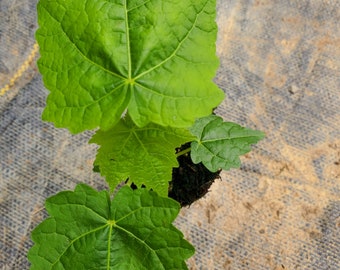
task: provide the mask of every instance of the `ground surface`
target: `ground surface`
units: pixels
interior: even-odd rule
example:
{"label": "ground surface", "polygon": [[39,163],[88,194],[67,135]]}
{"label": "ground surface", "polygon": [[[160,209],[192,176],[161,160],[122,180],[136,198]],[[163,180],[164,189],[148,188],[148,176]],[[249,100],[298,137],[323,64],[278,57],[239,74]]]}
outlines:
{"label": "ground surface", "polygon": [[[222,181],[216,181],[205,198],[182,210],[176,224],[196,247],[196,255],[188,261],[189,269],[233,269],[276,269],[340,269],[340,94],[340,1],[315,0],[311,1],[227,0],[218,2],[218,20],[219,32],[217,50],[221,63],[215,82],[226,92],[226,99],[216,112],[225,118],[251,128],[263,130],[268,137],[257,145],[251,153],[242,158],[242,169],[222,173]],[[34,31],[36,27],[35,1],[18,1],[0,0],[0,203],[0,269],[29,269],[25,253],[32,244],[29,238],[30,231],[44,216],[43,205],[45,198],[63,189],[72,189],[80,180],[98,188],[106,188],[100,177],[91,172],[95,151],[94,146],[86,143],[91,134],[71,136],[66,130],[57,130],[50,124],[41,122],[40,115],[45,103],[46,92],[35,67],[36,51],[34,44]]]}

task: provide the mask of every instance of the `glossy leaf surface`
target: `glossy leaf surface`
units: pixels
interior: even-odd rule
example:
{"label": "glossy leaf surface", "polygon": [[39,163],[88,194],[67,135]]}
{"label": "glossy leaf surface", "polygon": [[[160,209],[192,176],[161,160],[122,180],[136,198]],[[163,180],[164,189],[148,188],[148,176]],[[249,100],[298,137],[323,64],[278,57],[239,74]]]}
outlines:
{"label": "glossy leaf surface", "polygon": [[136,269],[188,269],[184,261],[194,253],[194,248],[183,238],[183,234],[175,228],[172,224],[179,211],[180,207],[178,203],[171,199],[158,196],[155,192],[144,189],[133,190],[127,186],[122,187],[111,201],[109,194],[105,191],[98,192],[83,184],[79,184],[74,191],[64,191],[46,200],[46,208],[50,216],[35,229],[32,234],[34,245],[29,252],[28,258],[31,263],[31,270],[68,269],[72,270],[105,269],[119,270]]}
{"label": "glossy leaf surface", "polygon": [[153,189],[163,196],[167,196],[168,192],[168,185],[172,178],[172,167],[178,167],[175,151],[175,148],[181,146],[181,144],[191,141],[194,137],[185,129],[172,128],[151,124],[141,128],[136,126],[129,117],[125,117],[112,129],[108,131],[103,131],[99,130],[93,137],[90,142],[100,145],[94,164],[99,167],[100,173],[104,176],[112,189],[118,184],[128,178],[130,183],[133,182],[139,187],[143,184],[147,187]]}
{"label": "glossy leaf surface", "polygon": [[224,122],[222,118],[214,115],[212,115],[197,120],[193,127],[189,130],[198,138],[191,143],[191,157],[194,163],[202,162],[210,171],[215,172],[220,169],[228,170],[231,168],[238,168],[241,164],[239,156],[248,153],[251,149],[251,145],[256,143],[264,137],[264,133],[260,131],[252,130],[231,122]]}
{"label": "glossy leaf surface", "polygon": [[128,110],[134,122],[141,127],[151,122],[164,126],[181,127],[190,127],[196,118],[208,115],[224,98],[222,91],[212,82],[219,63],[215,53],[215,45],[217,29],[215,21],[216,13],[216,2],[209,0],[147,0],[79,0],[75,1],[53,0],[40,0],[38,6],[38,16],[39,28],[36,34],[36,38],[39,44],[41,57],[37,63],[45,84],[50,91],[42,119],[53,122],[58,127],[65,127],[74,133],[99,127],[104,130],[108,130],[116,124],[125,110]]}

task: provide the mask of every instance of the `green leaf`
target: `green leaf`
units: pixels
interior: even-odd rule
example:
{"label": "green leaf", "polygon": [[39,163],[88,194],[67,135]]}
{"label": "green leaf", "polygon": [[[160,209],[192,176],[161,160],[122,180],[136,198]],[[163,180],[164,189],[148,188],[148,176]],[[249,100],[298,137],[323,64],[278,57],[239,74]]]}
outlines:
{"label": "green leaf", "polygon": [[225,98],[222,92],[212,81],[219,64],[215,51],[217,29],[215,21],[216,13],[214,0],[151,0],[147,1],[137,0],[80,0],[74,1],[54,0],[40,0],[38,6],[38,20],[40,28],[36,31],[36,38],[39,44],[41,57],[37,63],[45,84],[50,91],[47,101],[47,105],[43,113],[43,119],[52,122],[58,127],[65,127],[74,133],[98,127],[106,131],[118,122],[123,112],[127,109],[135,123],[141,127],[151,122],[166,126],[181,127],[190,127],[196,118],[207,115]]}
{"label": "green leaf", "polygon": [[171,224],[179,212],[180,206],[176,201],[158,196],[155,192],[144,189],[133,190],[127,186],[122,187],[111,201],[108,192],[104,191],[98,192],[86,185],[78,184],[74,191],[64,191],[46,200],[46,208],[50,217],[37,226],[32,235],[34,245],[29,252],[28,257],[31,264],[31,270],[66,269],[74,270],[103,269],[119,270],[132,269],[187,269],[184,260],[193,255],[194,249],[183,237],[182,233]]}
{"label": "green leaf", "polygon": [[138,186],[144,185],[156,191],[163,196],[167,196],[168,192],[168,184],[172,177],[172,167],[178,167],[175,151],[175,148],[186,142],[191,141],[194,137],[185,129],[179,129],[150,124],[142,128],[136,126],[129,117],[125,117],[112,129],[108,131],[103,131],[99,130],[89,142],[98,144],[101,146],[98,151],[94,165],[99,167],[100,172],[105,177],[111,188],[113,188],[119,183],[129,178],[129,181],[133,182]]}
{"label": "green leaf", "polygon": [[215,172],[220,169],[228,170],[231,168],[238,168],[241,164],[239,156],[251,151],[251,145],[256,143],[264,137],[264,132],[253,130],[242,127],[240,125],[230,122],[223,122],[223,118],[213,115],[197,120],[192,128],[190,129],[191,133],[197,137],[197,139],[191,143],[191,157],[194,163],[202,162],[210,171]]}

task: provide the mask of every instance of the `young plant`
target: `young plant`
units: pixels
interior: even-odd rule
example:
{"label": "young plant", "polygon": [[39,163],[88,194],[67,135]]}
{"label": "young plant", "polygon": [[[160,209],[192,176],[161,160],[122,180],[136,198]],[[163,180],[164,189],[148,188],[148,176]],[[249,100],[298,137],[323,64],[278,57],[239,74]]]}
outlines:
{"label": "young plant", "polygon": [[[195,251],[172,224],[180,209],[180,204],[167,196],[175,198],[183,205],[192,203],[182,194],[191,188],[201,196],[205,194],[209,186],[198,192],[195,186],[197,174],[207,176],[207,183],[211,184],[222,168],[226,170],[240,165],[239,156],[250,151],[251,145],[263,138],[263,133],[244,128],[234,123],[224,122],[222,118],[210,113],[224,99],[224,94],[212,81],[219,63],[215,53],[217,29],[215,21],[216,15],[216,2],[209,0],[83,0],[73,1],[53,0],[40,0],[38,6],[39,29],[36,34],[41,56],[38,65],[45,85],[50,91],[42,119],[55,123],[56,127],[68,128],[73,134],[87,130],[98,129],[90,141],[100,146],[93,167],[104,176],[110,187],[110,191],[98,192],[83,184],[78,184],[74,191],[64,191],[46,200],[46,208],[50,216],[31,233],[34,244],[28,255],[32,269],[187,269],[185,262]],[[179,167],[193,168],[193,178],[189,168],[186,179],[194,179],[194,183],[174,180],[174,175],[184,176],[175,169]],[[122,181],[132,185],[122,187],[111,200],[111,194]],[[186,183],[186,190],[174,185]]]}

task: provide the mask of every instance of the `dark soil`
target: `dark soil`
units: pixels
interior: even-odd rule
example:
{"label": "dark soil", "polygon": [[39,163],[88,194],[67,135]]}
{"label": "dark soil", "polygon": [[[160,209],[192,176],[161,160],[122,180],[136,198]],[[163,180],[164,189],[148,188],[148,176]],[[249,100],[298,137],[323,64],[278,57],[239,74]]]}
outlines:
{"label": "dark soil", "polygon": [[[203,197],[208,191],[210,187],[216,178],[219,178],[220,171],[214,172],[210,172],[202,163],[194,164],[191,159],[190,152],[185,154],[178,157],[179,167],[174,169],[173,167],[172,180],[169,184],[169,191],[168,196],[174,199],[180,203],[182,207],[187,206],[191,204],[195,201]],[[190,143],[186,143],[176,150],[176,154],[181,151],[190,147]]]}
{"label": "dark soil", "polygon": [[[172,177],[172,181],[169,182],[169,189],[168,196],[174,199],[180,203],[181,207],[191,205],[195,201],[201,198],[208,192],[210,187],[215,179],[219,178],[221,170],[214,172],[210,172],[202,163],[194,164],[191,159],[190,152],[182,155],[177,158],[179,164],[179,168],[173,168]],[[190,142],[189,142],[176,149],[176,153],[177,153],[190,147]],[[130,185],[132,189],[137,189],[138,187],[132,182]],[[146,188],[143,184],[141,187]],[[128,179],[124,182],[127,183]]]}

